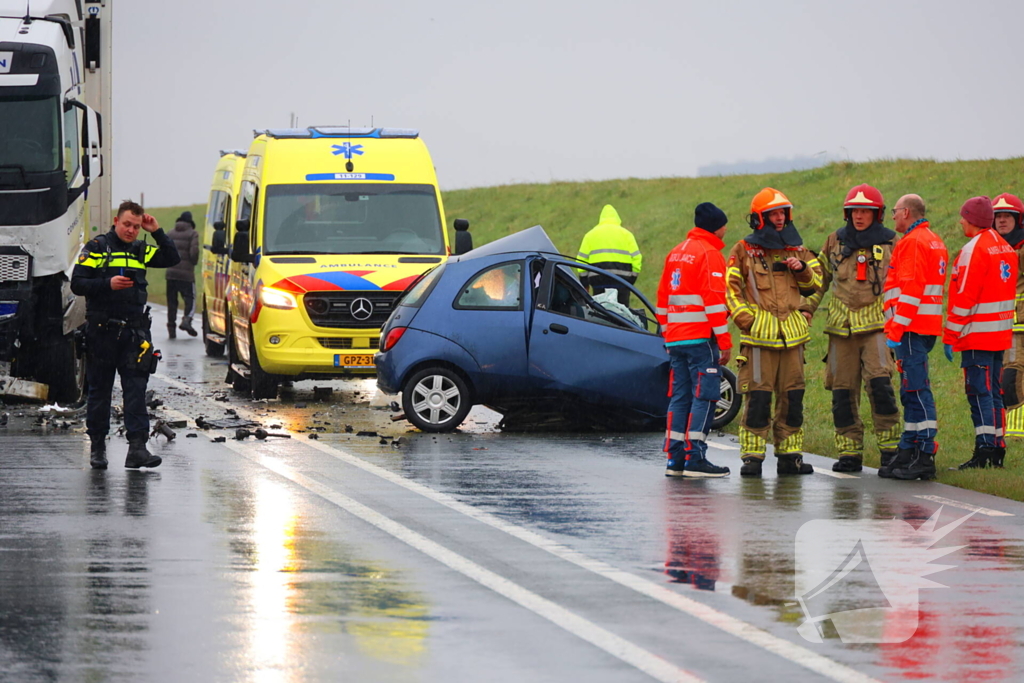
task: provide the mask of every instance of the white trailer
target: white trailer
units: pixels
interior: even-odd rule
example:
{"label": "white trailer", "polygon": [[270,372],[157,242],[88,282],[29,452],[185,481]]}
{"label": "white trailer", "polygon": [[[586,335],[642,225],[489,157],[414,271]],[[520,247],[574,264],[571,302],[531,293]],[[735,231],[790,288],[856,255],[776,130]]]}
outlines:
{"label": "white trailer", "polygon": [[84,383],[84,355],[78,342],[84,322],[85,302],[70,291],[70,276],[85,240],[110,228],[110,174],[102,167],[110,156],[110,74],[111,0],[0,0],[0,247],[0,394],[69,403],[80,399]]}

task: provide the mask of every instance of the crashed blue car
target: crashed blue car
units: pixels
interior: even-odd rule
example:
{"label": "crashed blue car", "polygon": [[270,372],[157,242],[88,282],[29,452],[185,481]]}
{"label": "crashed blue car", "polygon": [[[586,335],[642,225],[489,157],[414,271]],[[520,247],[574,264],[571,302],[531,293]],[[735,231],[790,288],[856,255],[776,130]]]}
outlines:
{"label": "crashed blue car", "polygon": [[[591,270],[608,277],[608,273],[560,255],[542,228],[537,226],[452,258],[430,271],[404,293],[383,328],[375,362],[380,390],[390,394],[401,393],[405,417],[422,431],[441,432],[457,429],[473,405],[483,404],[503,415],[503,428],[529,428],[554,422],[619,431],[665,429],[669,364],[652,305],[639,291],[622,281],[631,291],[635,309],[618,303],[614,295],[593,297],[580,283],[579,270]],[[720,428],[733,419],[740,408],[733,374],[726,370],[714,427]]]}

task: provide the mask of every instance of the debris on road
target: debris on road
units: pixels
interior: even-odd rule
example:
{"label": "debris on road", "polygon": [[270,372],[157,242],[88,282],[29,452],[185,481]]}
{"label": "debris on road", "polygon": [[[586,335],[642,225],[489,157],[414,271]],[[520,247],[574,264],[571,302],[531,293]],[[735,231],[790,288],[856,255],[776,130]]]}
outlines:
{"label": "debris on road", "polygon": [[163,435],[167,440],[169,442],[176,438],[176,434],[170,427],[167,422],[161,419],[156,422],[150,435],[152,438],[158,435]]}

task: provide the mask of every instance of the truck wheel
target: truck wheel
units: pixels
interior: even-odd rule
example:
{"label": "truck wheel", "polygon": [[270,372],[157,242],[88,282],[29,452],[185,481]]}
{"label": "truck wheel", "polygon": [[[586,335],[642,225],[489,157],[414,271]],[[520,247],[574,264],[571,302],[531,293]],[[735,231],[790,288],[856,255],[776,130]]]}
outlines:
{"label": "truck wheel", "polygon": [[228,361],[228,368],[225,382],[232,385],[233,390],[240,393],[248,393],[250,390],[250,384],[249,379],[240,375],[233,370],[233,365],[240,363],[238,356],[233,329],[233,324],[229,316],[226,322]]}
{"label": "truck wheel", "polygon": [[739,412],[742,405],[742,395],[737,392],[737,378],[731,370],[722,366],[721,397],[717,403],[711,429],[721,430],[735,419]]}
{"label": "truck wheel", "polygon": [[216,343],[209,340],[208,335],[210,332],[210,328],[208,320],[205,300],[204,296],[204,307],[202,319],[202,330],[206,356],[219,357],[223,356],[225,349],[225,345]]}
{"label": "truck wheel", "polygon": [[81,400],[85,381],[85,358],[79,356],[76,348],[75,333],[63,337],[61,341],[44,352],[47,370],[43,379],[49,386],[48,401],[63,404],[75,404]]}
{"label": "truck wheel", "polygon": [[406,418],[415,426],[425,432],[446,432],[454,430],[463,422],[472,406],[472,398],[465,382],[457,373],[445,367],[432,367],[418,371],[406,382],[402,392],[403,406]]}
{"label": "truck wheel", "polygon": [[259,361],[256,346],[250,331],[250,378],[251,394],[253,399],[269,399],[277,397],[279,382],[277,377],[263,371]]}

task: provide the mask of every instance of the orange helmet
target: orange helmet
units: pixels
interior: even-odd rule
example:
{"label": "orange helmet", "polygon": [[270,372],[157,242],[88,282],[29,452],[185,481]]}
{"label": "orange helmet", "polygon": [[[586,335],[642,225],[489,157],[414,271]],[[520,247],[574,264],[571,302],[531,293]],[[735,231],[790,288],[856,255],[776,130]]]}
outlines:
{"label": "orange helmet", "polygon": [[786,209],[786,224],[792,220],[792,212],[793,206],[789,199],[782,193],[767,186],[755,195],[751,203],[751,212],[748,218],[751,228],[757,230],[767,224],[766,214],[777,209]]}
{"label": "orange helmet", "polygon": [[1016,196],[1008,193],[1003,193],[992,199],[992,206],[994,213],[1010,213],[1015,215],[1015,227],[1021,227],[1022,223],[1022,216],[1024,216],[1024,202]]}
{"label": "orange helmet", "polygon": [[844,217],[849,220],[851,210],[857,208],[865,208],[874,210],[876,213],[876,220],[880,223],[883,221],[885,206],[883,195],[877,188],[866,184],[862,184],[852,188],[847,195],[844,204]]}

